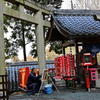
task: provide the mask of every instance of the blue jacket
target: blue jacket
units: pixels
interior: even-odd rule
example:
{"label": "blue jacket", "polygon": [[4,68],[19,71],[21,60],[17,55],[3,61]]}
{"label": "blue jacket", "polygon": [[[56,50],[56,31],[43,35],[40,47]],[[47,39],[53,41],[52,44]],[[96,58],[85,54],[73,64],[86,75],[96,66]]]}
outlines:
{"label": "blue jacket", "polygon": [[36,76],[35,74],[31,73],[30,74],[28,78],[27,85],[28,86],[34,83],[38,83],[39,82],[41,77],[43,76],[40,75]]}

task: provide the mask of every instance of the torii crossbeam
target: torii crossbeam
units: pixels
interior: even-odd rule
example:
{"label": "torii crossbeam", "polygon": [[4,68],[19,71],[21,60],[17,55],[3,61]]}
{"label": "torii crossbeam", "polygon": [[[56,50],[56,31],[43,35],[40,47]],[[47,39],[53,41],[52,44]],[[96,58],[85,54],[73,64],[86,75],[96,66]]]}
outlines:
{"label": "torii crossbeam", "polygon": [[[0,75],[4,75],[5,73],[5,65],[6,67],[5,60],[5,51],[4,40],[3,25],[3,15],[4,15],[16,18],[22,20],[23,20],[36,24],[36,32],[37,44],[37,48],[38,56],[39,66],[40,72],[44,71],[42,70],[45,69],[46,65],[45,56],[44,38],[44,34],[43,29],[44,25],[46,27],[50,27],[50,22],[45,20],[43,20],[43,14],[48,15],[50,15],[52,11],[50,8],[47,8],[35,3],[34,1],[28,0],[5,0],[6,1],[10,2],[10,3],[18,5],[18,10],[15,10],[7,7],[3,5],[4,0],[2,0],[0,0],[0,68],[1,72],[0,70]],[[32,16],[25,14],[24,9],[25,8],[36,11],[35,15],[33,16]]]}

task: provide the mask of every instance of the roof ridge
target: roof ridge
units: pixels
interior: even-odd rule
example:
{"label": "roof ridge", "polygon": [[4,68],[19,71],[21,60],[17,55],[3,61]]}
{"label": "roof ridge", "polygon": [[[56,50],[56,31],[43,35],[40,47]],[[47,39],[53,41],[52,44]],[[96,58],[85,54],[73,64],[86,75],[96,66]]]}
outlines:
{"label": "roof ridge", "polygon": [[99,15],[100,15],[100,10],[91,10],[93,9],[89,10],[85,10],[87,9],[82,10],[78,9],[73,10],[71,9],[57,9],[53,11],[53,14],[58,14],[62,15],[60,14],[65,15],[69,14],[74,15],[96,15],[94,14]]}

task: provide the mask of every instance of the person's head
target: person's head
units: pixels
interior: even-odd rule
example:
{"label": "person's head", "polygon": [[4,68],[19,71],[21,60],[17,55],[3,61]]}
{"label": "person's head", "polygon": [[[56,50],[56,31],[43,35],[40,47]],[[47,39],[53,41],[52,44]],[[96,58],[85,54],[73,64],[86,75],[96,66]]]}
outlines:
{"label": "person's head", "polygon": [[32,73],[37,74],[37,69],[36,68],[32,68],[31,71]]}

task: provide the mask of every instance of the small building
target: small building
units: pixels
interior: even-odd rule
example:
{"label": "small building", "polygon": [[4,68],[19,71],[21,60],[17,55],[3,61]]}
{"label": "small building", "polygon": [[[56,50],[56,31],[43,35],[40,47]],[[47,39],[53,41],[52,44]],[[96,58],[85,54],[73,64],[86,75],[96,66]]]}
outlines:
{"label": "small building", "polygon": [[[76,59],[77,75],[78,79],[83,79],[82,74],[83,74],[82,72],[82,68],[79,64],[80,60],[78,56],[79,54],[79,46],[83,47],[81,48],[83,49],[87,49],[94,53],[95,56],[99,51],[100,53],[100,22],[97,18],[100,14],[100,10],[54,10],[53,14],[52,12],[51,28],[50,28],[46,39],[48,40],[46,41],[62,41],[62,45],[64,51],[65,47],[70,46],[75,46],[76,54]],[[68,42],[64,43],[63,41],[65,40]],[[65,56],[65,51],[64,54]]]}

